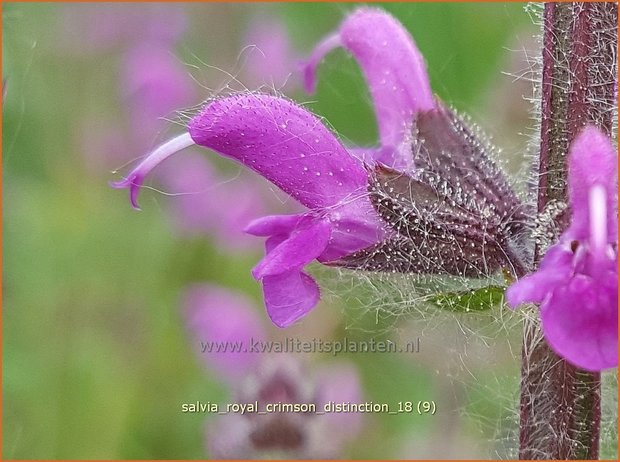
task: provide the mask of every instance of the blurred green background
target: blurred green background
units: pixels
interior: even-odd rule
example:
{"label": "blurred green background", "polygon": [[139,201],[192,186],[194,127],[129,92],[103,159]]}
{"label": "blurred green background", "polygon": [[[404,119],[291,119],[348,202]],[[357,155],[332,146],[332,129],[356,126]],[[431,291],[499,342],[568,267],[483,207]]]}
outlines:
{"label": "blurred green background", "polygon": [[[80,41],[78,32],[88,27],[88,15],[73,14],[70,22],[61,20],[78,4],[4,4],[3,9],[3,78],[8,79],[3,110],[3,275],[3,458],[20,459],[121,458],[198,459],[207,457],[203,435],[206,416],[179,413],[180,402],[227,400],[227,389],[195,359],[178,304],[180,291],[190,282],[213,282],[251,295],[266,322],[259,285],[251,278],[250,269],[263,253],[259,249],[234,254],[215,244],[209,237],[181,238],[172,233],[166,214],[168,197],[150,189],[143,192],[141,214],[131,210],[124,191],[112,190],[107,183],[120,177],[109,169],[93,170],[78,140],[90,117],[129,124],[119,92],[119,71],[126,46],[121,42],[96,52]],[[358,366],[367,400],[392,403],[419,398],[436,400],[440,409],[437,416],[367,416],[364,432],[342,456],[351,458],[464,457],[514,456],[518,371],[519,325],[501,330],[501,340],[466,335],[456,318],[438,326],[436,320],[403,316],[384,325],[375,323],[375,314],[360,298],[354,303],[343,297],[319,305],[304,321],[287,332],[273,335],[367,338],[428,337],[419,356],[352,354],[342,356]],[[434,90],[441,98],[480,122],[504,150],[514,172],[520,166],[531,128],[523,96],[531,96],[530,67],[519,50],[536,50],[536,28],[522,3],[401,4],[382,4],[410,30],[426,59]],[[236,74],[245,29],[258,18],[273,17],[284,22],[294,48],[303,56],[356,4],[175,4],[188,15],[188,28],[173,51],[196,81],[200,103],[226,82],[226,72]],[[367,89],[356,63],[341,50],[330,54],[320,68],[318,93],[310,97],[297,89],[282,91],[326,118],[344,139],[367,145],[376,140],[376,126]],[[235,170],[205,151],[205,155],[234,174]],[[331,356],[314,355],[313,363],[330,362]],[[154,142],[165,138],[165,133],[153,136]],[[109,5],[89,5],[104,11]],[[126,173],[126,165],[113,166]]]}

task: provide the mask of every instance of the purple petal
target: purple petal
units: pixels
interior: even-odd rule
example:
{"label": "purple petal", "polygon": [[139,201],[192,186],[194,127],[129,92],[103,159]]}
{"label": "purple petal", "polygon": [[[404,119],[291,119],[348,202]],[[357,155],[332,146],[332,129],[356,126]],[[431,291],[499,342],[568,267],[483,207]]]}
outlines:
{"label": "purple petal", "polygon": [[[385,231],[376,215],[372,210],[368,210],[364,203],[360,201],[356,201],[334,209],[329,216],[331,223],[331,232],[329,241],[323,252],[316,259],[322,263],[326,263],[357,251],[381,240],[385,235]],[[275,216],[265,217],[251,223],[245,231],[255,235],[266,236],[272,233],[267,241],[267,253],[285,240],[298,228],[303,228],[307,220],[314,221],[313,216],[307,215]]]}
{"label": "purple petal", "polygon": [[235,159],[257,172],[307,207],[312,208],[328,207],[336,204],[354,192],[366,189],[366,172],[360,163],[348,153],[335,137],[316,116],[289,101],[267,95],[244,93],[214,101],[206,106],[189,123],[189,131],[196,144],[213,149],[224,155]]}
{"label": "purple petal", "polygon": [[[374,210],[369,210],[365,201],[354,201],[341,207],[335,207],[330,213],[331,227],[331,233],[329,242],[322,253],[316,258],[323,263],[331,261],[352,253],[384,238],[384,230]],[[310,215],[303,215],[290,215],[268,216],[253,221],[246,228],[246,232],[258,236],[270,236],[267,242],[267,253],[286,239],[307,220],[314,220]]]}
{"label": "purple petal", "polygon": [[117,189],[130,189],[130,201],[133,208],[137,210],[141,210],[138,204],[137,199],[145,178],[146,177],[138,172],[134,172],[124,179],[116,182],[111,182],[110,186]]}
{"label": "purple petal", "polygon": [[586,370],[597,371],[618,366],[618,311],[617,272],[612,271],[598,281],[583,275],[575,276],[568,285],[556,290],[551,298],[541,306],[541,318],[545,337],[555,352],[573,364]]}
{"label": "purple petal", "polygon": [[291,271],[297,271],[323,253],[328,244],[331,233],[331,225],[328,221],[322,220],[315,220],[310,224],[303,227],[299,227],[284,241],[268,252],[261,262],[254,268],[253,273],[254,277],[259,280],[266,276],[273,276],[282,274]]}
{"label": "purple petal", "polygon": [[273,215],[259,218],[249,223],[245,229],[246,233],[256,236],[268,236],[280,234],[284,234],[288,236],[297,225],[303,217],[303,215]]}
{"label": "purple petal", "polygon": [[267,255],[274,250],[278,246],[285,241],[286,241],[292,232],[292,229],[291,232],[286,234],[276,234],[269,237],[265,242],[265,251]]}
{"label": "purple petal", "polygon": [[312,93],[316,84],[316,67],[326,53],[339,46],[344,47],[356,58],[365,76],[375,107],[382,147],[387,148],[377,160],[402,171],[411,167],[411,156],[409,150],[409,136],[416,112],[433,109],[435,105],[424,61],[412,38],[400,23],[390,15],[381,10],[370,8],[360,8],[345,19],[336,35],[331,35],[319,44],[309,59],[304,71],[305,87]]}
{"label": "purple petal", "polygon": [[569,188],[572,213],[572,222],[567,234],[571,239],[580,240],[588,240],[590,233],[590,216],[589,197],[591,189],[597,185],[602,187],[605,191],[607,228],[608,236],[614,243],[617,239],[617,219],[616,215],[617,179],[617,159],[616,150],[607,136],[596,127],[588,126],[576,137],[569,151]]}
{"label": "purple petal", "polygon": [[350,254],[366,247],[380,241],[387,234],[383,224],[374,210],[368,210],[365,202],[358,201],[348,204],[347,208],[343,207],[341,214],[337,211],[333,212],[330,217],[333,223],[330,243],[322,254],[317,259],[322,263],[324,263],[341,258],[342,256]]}
{"label": "purple petal", "polygon": [[262,280],[264,297],[267,313],[275,325],[281,328],[288,327],[296,321],[304,316],[318,303],[320,296],[319,288],[314,279],[305,273],[298,271],[291,271],[286,273],[275,276],[265,276]]}
{"label": "purple petal", "polygon": [[[205,284],[193,286],[187,289],[184,294],[184,305],[186,312],[186,325],[192,336],[192,340],[199,356],[204,360],[207,366],[214,369],[226,379],[231,381],[251,372],[256,365],[259,359],[258,355],[249,351],[252,341],[261,341],[265,339],[265,334],[261,327],[259,315],[253,308],[253,304],[241,294],[222,288]],[[205,351],[201,350],[206,346]]]}
{"label": "purple petal", "polygon": [[304,85],[306,92],[313,94],[316,90],[316,85],[317,81],[316,74],[318,66],[325,56],[333,50],[343,45],[339,34],[332,34],[323,39],[315,48],[305,64],[303,69],[304,79]]}
{"label": "purple petal", "polygon": [[539,270],[518,280],[509,287],[506,292],[506,300],[509,306],[514,309],[519,305],[527,302],[534,303],[541,303],[560,285],[565,284],[571,274],[574,255],[570,248],[562,244],[557,244],[549,249],[542,260]]}

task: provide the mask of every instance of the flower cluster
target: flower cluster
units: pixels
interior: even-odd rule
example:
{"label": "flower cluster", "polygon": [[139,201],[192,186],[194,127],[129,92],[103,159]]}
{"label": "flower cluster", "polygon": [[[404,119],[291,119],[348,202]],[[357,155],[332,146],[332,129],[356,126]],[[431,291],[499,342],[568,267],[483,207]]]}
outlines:
{"label": "flower cluster", "polygon": [[297,215],[263,217],[247,225],[246,232],[267,238],[265,258],[253,269],[253,276],[262,282],[267,312],[275,324],[284,328],[304,316],[319,301],[319,289],[313,278],[303,269],[312,262],[378,271],[430,272],[474,276],[523,265],[511,247],[510,237],[517,232],[523,216],[521,204],[475,134],[466,123],[433,96],[423,58],[406,30],[386,12],[362,7],[346,18],[337,32],[321,42],[305,65],[304,78],[308,91],[316,84],[316,67],[326,53],[341,45],[357,59],[365,76],[376,110],[380,136],[379,145],[369,148],[345,147],[321,120],[303,108],[283,98],[246,92],[210,101],[188,124],[188,132],[158,147],[116,187],[130,188],[132,204],[137,208],[137,194],[147,174],[162,161],[183,148],[197,144],[234,159],[268,179],[308,209]]}
{"label": "flower cluster", "polygon": [[115,187],[129,188],[132,203],[136,208],[138,191],[151,170],[173,154],[193,144],[208,148],[260,174],[306,208],[298,214],[267,216],[248,223],[245,232],[266,238],[266,255],[251,272],[262,283],[267,314],[278,327],[287,327],[304,316],[320,300],[319,286],[304,268],[314,260],[326,265],[371,271],[453,275],[464,278],[482,278],[502,271],[521,278],[507,293],[509,303],[514,306],[525,301],[540,302],[543,325],[548,340],[563,357],[586,369],[596,370],[616,365],[617,261],[614,190],[615,162],[608,139],[589,127],[572,146],[569,177],[574,222],[547,254],[539,271],[525,278],[531,264],[527,247],[529,214],[493,158],[493,150],[475,129],[432,94],[423,58],[407,31],[389,14],[373,8],[360,8],[345,18],[338,30],[321,41],[302,67],[306,91],[315,91],[318,65],[331,50],[341,46],[357,60],[367,82],[376,113],[379,135],[378,145],[370,147],[346,147],[313,113],[285,98],[247,91],[211,100],[188,123],[187,132],[159,146]]}

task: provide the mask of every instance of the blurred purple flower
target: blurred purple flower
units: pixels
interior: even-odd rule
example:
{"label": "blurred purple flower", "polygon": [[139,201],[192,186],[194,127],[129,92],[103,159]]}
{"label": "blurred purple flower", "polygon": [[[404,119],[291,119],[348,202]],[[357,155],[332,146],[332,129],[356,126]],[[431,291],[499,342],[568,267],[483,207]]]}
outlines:
{"label": "blurred purple flower", "polygon": [[127,137],[117,125],[111,122],[101,120],[95,115],[85,116],[80,123],[79,128],[75,130],[77,140],[78,152],[83,153],[83,159],[86,169],[91,173],[95,175],[101,175],[102,171],[112,171],[120,165],[126,164],[130,159],[128,160]]}
{"label": "blurred purple flower", "polygon": [[260,17],[253,20],[250,24],[245,39],[247,51],[247,58],[244,64],[244,82],[248,88],[259,88],[266,85],[271,88],[282,89],[286,87],[287,92],[294,90],[299,83],[295,71],[299,58],[293,47],[284,23],[274,17]]}
{"label": "blurred purple flower", "polygon": [[[118,127],[112,130],[112,124],[93,117],[87,117],[78,131],[81,151],[87,154],[89,166],[111,169],[127,163],[135,157],[135,153],[147,149],[157,136],[160,130],[168,125],[164,118],[195,101],[196,96],[190,75],[181,63],[175,57],[171,40],[164,40],[164,36],[157,38],[157,34],[147,34],[131,43],[120,64],[120,96],[130,117],[131,129],[124,133]],[[77,9],[67,9],[72,15],[76,15],[75,20],[81,19],[81,24],[107,22],[107,16],[114,17],[119,16],[119,21],[134,17],[134,9],[127,5],[99,5],[95,6],[71,5]],[[151,11],[150,7],[143,12],[136,27],[159,29],[166,11],[160,6]],[[170,27],[180,20],[177,17],[182,11],[175,8],[176,15],[170,12]],[[89,15],[97,16],[98,12],[104,15],[98,21]],[[122,26],[113,21],[116,27]]]}
{"label": "blurred purple flower", "polygon": [[538,271],[517,281],[507,290],[507,301],[513,307],[526,302],[539,303],[543,332],[548,342],[557,353],[573,364],[586,370],[595,371],[618,366],[618,334],[617,207],[617,162],[616,151],[608,137],[594,127],[587,127],[577,137],[570,148],[568,180],[572,220],[570,225],[560,238],[559,242],[551,247],[544,256]]}
{"label": "blurred purple flower", "polygon": [[[196,101],[195,85],[185,66],[175,55],[174,44],[185,30],[186,20],[185,9],[176,5],[142,5],[108,4],[104,5],[72,5],[63,9],[63,32],[70,35],[76,46],[89,51],[108,51],[113,47],[121,47],[124,51],[119,66],[119,91],[123,108],[129,120],[129,128],[123,131],[117,120],[102,120],[99,107],[95,116],[81,118],[76,141],[87,169],[94,173],[113,170],[135,159],[135,153],[146,151],[169,124],[169,118],[180,119],[176,112]],[[175,159],[169,166],[174,175],[169,174],[161,177],[159,182],[171,195],[168,204],[175,231],[183,235],[211,233],[218,245],[234,250],[246,249],[258,244],[242,231],[249,221],[268,212],[267,205],[259,193],[257,183],[225,182],[220,174],[204,158]]]}
{"label": "blurred purple flower", "polygon": [[120,45],[133,42],[156,42],[171,45],[185,32],[187,20],[184,8],[178,5],[158,3],[146,4],[112,3],[105,4],[95,3],[90,3],[66,5],[62,10],[60,20],[60,41],[62,48],[66,51],[82,54],[90,54],[98,52],[105,52]]}
{"label": "blurred purple flower", "polygon": [[143,41],[130,49],[125,55],[121,69],[121,84],[123,100],[127,106],[131,119],[132,132],[137,146],[146,146],[150,144],[161,128],[165,126],[163,118],[172,114],[177,110],[192,104],[196,97],[193,82],[188,72],[175,56],[171,47],[167,44],[154,41]]}
{"label": "blurred purple flower", "polygon": [[[265,411],[265,406],[271,403],[314,404],[319,411],[327,401],[361,403],[363,398],[357,371],[350,363],[333,364],[318,369],[316,376],[312,376],[293,356],[283,353],[266,356],[251,350],[253,343],[269,341],[250,302],[243,296],[215,286],[203,285],[190,287],[184,297],[188,328],[197,351],[204,357],[206,366],[213,369],[233,390],[236,403],[252,403],[259,400],[260,411]],[[212,458],[250,458],[278,454],[299,458],[326,458],[339,456],[346,443],[356,437],[361,429],[362,417],[360,413],[335,413],[265,412],[264,414],[250,413],[246,414],[232,413],[217,417],[207,426],[207,444]],[[219,346],[220,351],[208,353],[204,345],[214,350]],[[225,344],[229,346],[226,352],[222,351]]]}
{"label": "blurred purple flower", "polygon": [[[363,424],[363,415],[356,412],[331,412],[323,414],[295,412],[270,412],[262,415],[232,413],[219,417],[207,425],[207,444],[211,457],[222,459],[251,459],[277,456],[288,458],[315,459],[336,458],[342,454],[347,444],[358,436]],[[323,409],[328,397],[335,403],[362,403],[363,398],[357,373],[351,364],[343,363],[334,364],[320,371],[319,378],[314,379],[300,363],[290,358],[278,358],[278,360],[265,364],[241,386],[235,394],[235,402],[248,403],[258,401],[262,412],[266,404],[273,403],[315,405],[317,410]]]}
{"label": "blurred purple flower", "polygon": [[242,178],[227,179],[203,156],[196,153],[168,160],[158,179],[171,194],[168,201],[170,207],[171,225],[180,235],[191,236],[211,235],[215,240],[218,247],[233,251],[242,251],[256,246],[256,240],[247,235],[243,230],[251,220],[268,212],[270,203],[262,194],[260,186],[242,173]]}
{"label": "blurred purple flower", "polygon": [[212,149],[249,167],[279,187],[309,209],[307,213],[290,216],[272,216],[259,219],[248,226],[247,233],[267,237],[265,258],[254,268],[253,275],[262,282],[267,312],[276,326],[286,327],[305,315],[319,301],[319,287],[302,269],[315,259],[322,263],[333,261],[380,241],[387,232],[367,196],[368,174],[362,160],[385,162],[396,168],[413,169],[408,133],[418,112],[435,108],[423,61],[410,36],[399,23],[386,13],[363,7],[345,20],[339,34],[326,39],[315,52],[306,71],[306,80],[311,87],[314,81],[314,70],[323,54],[340,44],[346,46],[360,62],[373,96],[381,133],[381,145],[377,148],[347,150],[319,119],[304,109],[284,99],[265,95],[244,93],[216,100],[208,104],[189,123],[188,132],[159,146],[122,181],[114,185],[119,188],[129,188],[132,205],[137,208],[138,191],[148,173],[161,162],[176,152],[194,144]]}
{"label": "blurred purple flower", "polygon": [[[351,363],[333,363],[322,367],[317,374],[317,401],[322,409],[327,403],[362,403],[364,398],[357,370]],[[328,414],[330,421],[330,426],[337,430],[341,437],[347,439],[353,439],[362,429],[363,421],[359,413],[344,412],[342,413],[332,413]]]}
{"label": "blurred purple flower", "polygon": [[[183,299],[183,306],[185,307],[186,325],[191,334],[198,354],[204,361],[206,366],[216,371],[219,377],[233,383],[245,376],[257,366],[260,356],[249,351],[252,341],[260,341],[265,339],[265,333],[261,327],[261,323],[258,315],[252,308],[251,302],[243,295],[212,285],[195,285],[186,289]],[[226,351],[219,351],[215,348],[211,351],[202,351],[203,345],[220,343],[225,345],[227,341],[233,344],[240,344],[236,352],[231,348]]]}

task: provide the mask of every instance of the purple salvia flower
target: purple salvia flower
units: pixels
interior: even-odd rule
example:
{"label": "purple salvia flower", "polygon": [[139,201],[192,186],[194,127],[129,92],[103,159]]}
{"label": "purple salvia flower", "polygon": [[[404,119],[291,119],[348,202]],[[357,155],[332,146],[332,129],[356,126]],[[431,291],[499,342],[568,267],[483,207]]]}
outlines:
{"label": "purple salvia flower", "polygon": [[130,188],[132,204],[136,207],[139,188],[150,170],[172,154],[195,143],[233,158],[262,175],[309,209],[308,213],[298,215],[265,217],[250,224],[246,230],[251,234],[269,237],[266,244],[267,254],[263,260],[253,271],[254,276],[263,282],[267,312],[277,326],[286,327],[304,315],[319,301],[319,290],[314,280],[303,271],[303,267],[315,259],[324,262],[334,260],[373,244],[383,237],[383,226],[367,197],[367,174],[362,164],[348,153],[337,139],[316,116],[287,100],[266,95],[241,94],[211,102],[188,124],[189,132],[171,140],[158,148],[131,172],[127,178],[115,186]]}
{"label": "purple salvia flower", "polygon": [[327,37],[318,45],[305,66],[305,84],[308,91],[314,91],[316,84],[316,68],[324,56],[336,47],[345,47],[360,64],[374,102],[380,137],[380,147],[373,149],[350,149],[353,154],[370,163],[374,160],[378,164],[369,177],[369,190],[373,204],[379,214],[397,233],[387,240],[332,264],[345,267],[378,271],[451,274],[472,277],[487,275],[504,266],[515,272],[523,267],[523,257],[515,253],[513,237],[523,232],[524,208],[500,170],[491,159],[491,149],[467,123],[433,97],[423,58],[410,35],[391,15],[375,8],[361,8],[346,18],[336,33]]}
{"label": "purple salvia flower", "polygon": [[558,243],[549,248],[536,272],[519,280],[507,290],[507,301],[512,308],[527,302],[540,304],[542,326],[545,337],[556,353],[575,365],[587,370],[594,371],[618,366],[618,329],[617,214],[617,163],[616,151],[608,138],[598,129],[590,126],[585,128],[574,141],[569,152],[568,184],[572,218],[570,226],[561,236]]}
{"label": "purple salvia flower", "polygon": [[324,264],[374,271],[448,274],[469,277],[481,277],[506,267],[515,272],[524,265],[513,249],[512,236],[522,231],[524,216],[521,204],[500,171],[490,159],[487,147],[462,119],[432,97],[423,60],[407,32],[389,15],[378,10],[361,8],[346,19],[337,34],[326,39],[317,49],[306,68],[306,83],[313,87],[315,67],[326,52],[342,44],[359,60],[372,93],[381,135],[378,149],[346,149],[318,118],[290,101],[266,95],[245,93],[216,100],[206,105],[188,124],[188,132],[159,146],[116,187],[128,188],[135,208],[138,191],[146,175],[162,161],[181,149],[197,143],[234,159],[266,178],[309,209],[305,214],[265,217],[250,224],[246,230],[250,234],[267,237],[265,258],[253,270],[254,277],[262,281],[267,312],[275,324],[285,328],[306,314],[319,301],[319,288],[303,268],[315,259]]}
{"label": "purple salvia flower", "polygon": [[491,157],[492,148],[461,118],[433,97],[423,58],[408,32],[389,14],[377,9],[361,8],[345,19],[337,33],[329,36],[318,45],[305,67],[305,83],[308,91],[313,91],[316,84],[316,69],[323,56],[336,47],[343,46],[359,61],[369,87],[376,111],[380,136],[380,146],[374,150],[351,149],[352,153],[367,162],[377,163],[369,178],[370,198],[377,212],[396,234],[391,233],[387,240],[330,264],[350,268],[377,271],[448,274],[469,277],[485,276],[505,267],[514,273],[524,269],[524,258],[516,249],[515,243],[524,232],[525,209]]}
{"label": "purple salvia flower", "polygon": [[[348,152],[318,118],[291,102],[265,95],[242,94],[215,101],[205,107],[189,124],[189,133],[176,138],[158,148],[116,186],[130,188],[132,204],[136,207],[138,191],[149,171],[171,154],[195,143],[234,158],[268,179],[309,209],[310,213],[293,216],[266,217],[250,224],[246,231],[251,234],[268,237],[266,258],[253,270],[254,276],[262,281],[267,311],[276,325],[286,327],[307,313],[319,301],[319,289],[313,279],[301,269],[316,258],[323,263],[335,260],[376,243],[385,236],[384,227],[367,197],[368,175],[362,163]],[[407,146],[407,136],[416,112],[434,107],[423,60],[407,32],[390,16],[377,10],[361,9],[347,19],[337,37],[328,40],[315,52],[305,73],[307,83],[314,82],[314,68],[328,47],[343,41],[359,60],[371,88],[382,135],[382,146],[377,149],[368,149],[363,157],[371,160],[375,157],[393,167],[410,168],[412,156]],[[363,39],[364,34],[380,29],[383,35],[375,37],[379,42]],[[383,27],[378,29],[372,20],[381,21]],[[381,47],[382,59],[378,58],[377,42]],[[391,47],[381,45],[387,41]],[[357,154],[362,150],[350,150]]]}
{"label": "purple salvia flower", "polygon": [[412,170],[411,141],[411,133],[416,114],[421,111],[431,110],[436,106],[431,89],[423,57],[409,33],[397,20],[382,10],[371,8],[360,8],[346,18],[341,25],[337,33],[328,36],[316,47],[304,69],[304,81],[307,92],[313,93],[316,86],[316,72],[318,65],[325,55],[337,47],[343,47],[352,54],[359,63],[368,85],[374,103],[380,136],[380,148],[373,150],[360,150],[365,159],[371,158],[401,171]]}

